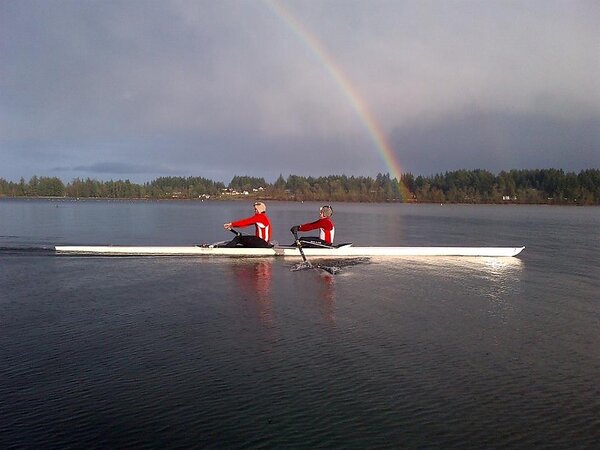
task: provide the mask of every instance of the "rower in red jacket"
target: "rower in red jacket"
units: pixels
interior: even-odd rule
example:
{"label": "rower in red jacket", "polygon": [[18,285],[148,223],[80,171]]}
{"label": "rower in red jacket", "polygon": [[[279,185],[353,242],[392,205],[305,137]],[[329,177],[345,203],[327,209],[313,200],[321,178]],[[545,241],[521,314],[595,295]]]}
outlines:
{"label": "rower in red jacket", "polygon": [[262,202],[256,202],[254,205],[254,215],[250,217],[236,221],[227,223],[224,224],[224,228],[230,230],[235,227],[242,228],[252,225],[255,225],[255,236],[245,235],[239,235],[223,246],[228,247],[234,247],[238,246],[247,247],[260,248],[271,247],[270,241],[271,237],[271,226],[270,221],[266,213],[266,205]]}
{"label": "rower in red jacket", "polygon": [[301,239],[301,242],[304,247],[315,247],[332,246],[335,233],[335,225],[331,218],[333,211],[332,207],[328,205],[321,207],[319,211],[319,219],[313,222],[295,226],[291,228],[291,232],[296,236],[298,231],[303,232],[319,229],[320,233],[319,237],[305,237]]}

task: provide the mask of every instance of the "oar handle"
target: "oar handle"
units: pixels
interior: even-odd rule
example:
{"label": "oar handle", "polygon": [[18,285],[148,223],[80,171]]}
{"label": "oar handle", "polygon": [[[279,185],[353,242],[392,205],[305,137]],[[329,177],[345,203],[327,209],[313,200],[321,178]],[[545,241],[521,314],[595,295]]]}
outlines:
{"label": "oar handle", "polygon": [[230,231],[236,235],[237,236],[241,236],[242,234],[242,233],[232,228],[230,228],[229,231]]}

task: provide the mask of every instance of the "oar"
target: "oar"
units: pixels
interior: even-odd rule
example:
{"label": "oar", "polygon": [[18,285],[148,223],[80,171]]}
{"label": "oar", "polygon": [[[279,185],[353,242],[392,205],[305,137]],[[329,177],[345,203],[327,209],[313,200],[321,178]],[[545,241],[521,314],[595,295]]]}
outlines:
{"label": "oar", "polygon": [[333,275],[335,275],[340,269],[336,267],[323,266],[321,265],[313,266],[307,259],[305,255],[300,241],[298,235],[296,231],[292,231],[294,236],[296,245],[299,250],[302,257],[304,266],[307,268],[316,268],[324,270]]}
{"label": "oar", "polygon": [[291,232],[293,233],[295,239],[295,243],[300,252],[301,255],[304,263],[308,268],[312,268],[312,264],[308,261],[305,255],[301,244],[298,235],[296,231]]}

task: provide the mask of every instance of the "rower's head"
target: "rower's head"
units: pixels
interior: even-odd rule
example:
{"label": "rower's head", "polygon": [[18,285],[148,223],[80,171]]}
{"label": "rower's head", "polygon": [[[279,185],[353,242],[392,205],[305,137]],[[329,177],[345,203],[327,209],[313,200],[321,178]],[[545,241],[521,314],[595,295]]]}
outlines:
{"label": "rower's head", "polygon": [[320,214],[324,217],[331,217],[333,213],[333,210],[331,206],[329,205],[325,205],[320,208]]}
{"label": "rower's head", "polygon": [[261,202],[255,202],[254,204],[254,208],[257,213],[265,213],[266,211],[266,207],[265,203]]}

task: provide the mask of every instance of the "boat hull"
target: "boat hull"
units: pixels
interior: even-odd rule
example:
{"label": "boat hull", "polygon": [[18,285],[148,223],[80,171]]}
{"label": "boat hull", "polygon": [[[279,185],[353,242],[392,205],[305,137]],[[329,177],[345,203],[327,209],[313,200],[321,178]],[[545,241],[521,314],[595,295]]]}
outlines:
{"label": "boat hull", "polygon": [[[232,248],[188,246],[56,246],[55,250],[58,254],[87,255],[140,256],[219,256],[242,257],[301,257],[299,250],[295,247],[251,248]],[[303,248],[305,256],[326,257],[388,257],[411,256],[473,256],[496,257],[512,257],[518,255],[525,247],[362,247],[345,246],[338,248]]]}

